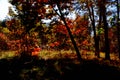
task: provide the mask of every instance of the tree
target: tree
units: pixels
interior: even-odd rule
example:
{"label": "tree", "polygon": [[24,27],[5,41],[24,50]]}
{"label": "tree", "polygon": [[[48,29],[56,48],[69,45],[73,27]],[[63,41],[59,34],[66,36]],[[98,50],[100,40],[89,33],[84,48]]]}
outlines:
{"label": "tree", "polygon": [[97,1],[98,11],[99,20],[98,23],[98,36],[97,34],[98,39],[99,49],[100,51],[100,37],[101,33],[103,33],[102,20],[102,10],[101,5],[102,5],[100,1],[100,0]]}
{"label": "tree", "polygon": [[[62,14],[62,10],[66,9],[67,5],[68,4],[64,4],[68,2],[69,3],[71,2],[68,0],[69,1],[64,0],[66,1],[62,0],[63,1],[59,0],[55,1],[57,0],[34,0],[36,1],[32,0],[12,0],[11,3],[16,6],[16,7],[18,11],[18,19],[19,17],[22,21],[22,24],[25,26],[26,34],[29,34],[29,32],[31,29],[36,27],[35,23],[36,25],[39,21],[40,25],[39,28],[40,32],[41,32],[40,36],[44,35],[43,34],[41,31],[42,31],[41,27],[42,19],[43,19],[54,16],[56,15],[53,13],[47,14],[46,7],[46,5],[51,5],[52,7],[53,8],[57,6],[59,13],[60,11],[60,16],[61,20],[63,20],[65,26],[68,32],[73,45],[74,45],[74,47],[76,51],[78,57],[81,61],[81,56],[78,48],[75,41],[73,36],[67,24],[63,13]],[[58,12],[57,15],[59,15]],[[62,7],[60,6],[63,5]]]}
{"label": "tree", "polygon": [[119,20],[120,22],[119,16],[120,18],[119,13],[120,13],[119,8],[120,10],[119,6],[120,8],[119,4],[119,0],[115,1],[117,2],[117,34],[118,44],[118,48],[119,58],[120,60],[120,31],[119,33],[120,28],[119,25],[120,27],[120,23]]}
{"label": "tree", "polygon": [[[60,2],[59,1],[55,1],[56,4],[58,8],[59,13],[60,11],[60,16],[63,21],[65,26],[67,30],[71,40],[76,52],[77,56],[79,60],[82,60],[79,50],[73,36],[71,31],[69,27],[66,22],[65,18],[62,12],[62,10],[60,6]],[[55,0],[51,1],[54,2],[54,1]]]}
{"label": "tree", "polygon": [[93,7],[94,3],[92,1],[88,1],[86,2],[89,14],[89,18],[90,16],[91,23],[93,27],[94,36],[94,40],[95,44],[94,43],[95,49],[95,54],[98,58],[99,56],[99,36],[97,36],[96,31],[95,19],[95,15],[94,12],[95,12]]}
{"label": "tree", "polygon": [[105,59],[108,59],[109,61],[110,57],[110,48],[108,34],[108,26],[106,14],[106,8],[105,3],[106,5],[106,0],[102,0],[101,2],[102,4],[101,9],[102,7],[102,14],[104,27],[105,32],[104,30],[105,43]]}

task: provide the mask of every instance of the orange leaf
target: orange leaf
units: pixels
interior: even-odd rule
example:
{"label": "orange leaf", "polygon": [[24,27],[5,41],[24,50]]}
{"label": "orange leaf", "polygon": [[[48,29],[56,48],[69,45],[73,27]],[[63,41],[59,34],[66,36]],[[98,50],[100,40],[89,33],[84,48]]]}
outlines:
{"label": "orange leaf", "polygon": [[35,51],[33,53],[32,51],[32,56],[38,56],[39,52]]}

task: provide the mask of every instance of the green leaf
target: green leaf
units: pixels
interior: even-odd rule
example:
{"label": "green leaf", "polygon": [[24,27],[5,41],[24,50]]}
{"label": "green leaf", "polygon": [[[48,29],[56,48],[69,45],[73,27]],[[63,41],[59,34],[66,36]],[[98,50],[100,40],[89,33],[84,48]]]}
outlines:
{"label": "green leaf", "polygon": [[9,33],[10,32],[8,28],[3,28],[2,31],[4,33]]}
{"label": "green leaf", "polygon": [[97,34],[99,35],[104,33],[104,29],[103,28],[99,28],[101,29],[98,29]]}
{"label": "green leaf", "polygon": [[35,31],[36,28],[32,28],[29,32],[31,33],[31,32]]}
{"label": "green leaf", "polygon": [[37,27],[40,26],[40,22],[37,22],[36,25]]}
{"label": "green leaf", "polygon": [[120,21],[117,22],[120,24]]}

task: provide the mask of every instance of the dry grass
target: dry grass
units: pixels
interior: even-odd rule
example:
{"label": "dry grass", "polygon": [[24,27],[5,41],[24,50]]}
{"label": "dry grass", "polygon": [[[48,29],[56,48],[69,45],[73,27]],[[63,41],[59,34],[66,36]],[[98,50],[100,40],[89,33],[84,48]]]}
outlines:
{"label": "dry grass", "polygon": [[75,52],[76,51],[68,50],[59,50],[61,51],[55,50],[42,50],[39,55],[41,58],[46,59],[44,60],[57,58],[59,59],[60,58],[71,58],[76,57]]}
{"label": "dry grass", "polygon": [[5,58],[10,58],[15,56],[15,52],[17,51],[1,51],[0,54],[0,59]]}
{"label": "dry grass", "polygon": [[[77,58],[75,51],[71,50],[41,50],[39,53],[39,57],[46,60],[49,59],[56,59],[67,58],[71,58],[72,59]],[[93,51],[81,50],[80,52],[82,56],[83,59],[92,59],[96,58],[96,57]],[[15,56],[16,54],[15,55],[16,51],[1,51],[0,54],[0,59],[3,58],[10,58]],[[110,59],[113,60],[119,60],[118,55],[115,54],[115,53],[111,53],[113,54],[110,54]],[[100,52],[100,58],[103,59],[105,58],[105,53],[104,52]]]}

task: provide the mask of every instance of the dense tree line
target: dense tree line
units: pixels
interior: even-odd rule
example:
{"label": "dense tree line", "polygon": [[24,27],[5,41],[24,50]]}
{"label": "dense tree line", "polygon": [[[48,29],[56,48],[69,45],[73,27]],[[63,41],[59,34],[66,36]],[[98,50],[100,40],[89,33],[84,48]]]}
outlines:
{"label": "dense tree line", "polygon": [[[1,22],[0,33],[5,33],[9,40],[14,40],[15,45],[19,46],[20,50],[23,50],[23,44],[26,48],[27,46],[27,51],[31,51],[28,49],[34,46],[38,45],[42,47],[43,48],[53,48],[58,50],[59,49],[75,49],[76,52],[79,59],[82,60],[80,51],[85,49],[86,50],[94,51],[96,56],[100,58],[100,52],[105,52],[105,59],[110,59],[110,53],[112,53],[120,55],[120,48],[119,44],[120,40],[119,25],[119,12],[120,8],[119,4],[120,4],[119,0],[68,0],[20,0],[10,0],[10,3],[15,6],[17,14],[12,15],[12,18]],[[70,19],[69,16],[74,13],[76,18],[74,19]],[[8,33],[5,32],[7,31],[3,31],[3,27],[7,28]],[[6,42],[8,46],[10,45],[10,41]],[[49,20],[49,23],[47,23],[43,20]],[[9,10],[9,14],[13,13]],[[1,37],[0,37],[0,38],[5,39]],[[11,44],[13,44],[12,41]]]}

